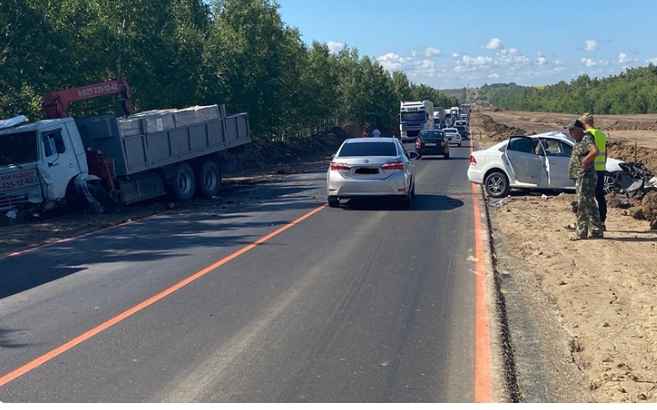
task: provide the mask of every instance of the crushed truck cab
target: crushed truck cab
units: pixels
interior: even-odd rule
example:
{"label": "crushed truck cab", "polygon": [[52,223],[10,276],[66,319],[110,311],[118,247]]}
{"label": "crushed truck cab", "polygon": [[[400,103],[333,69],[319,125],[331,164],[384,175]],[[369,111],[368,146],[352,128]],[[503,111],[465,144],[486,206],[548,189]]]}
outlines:
{"label": "crushed truck cab", "polygon": [[36,205],[43,211],[53,208],[65,199],[67,187],[72,179],[79,175],[87,176],[88,171],[85,150],[79,135],[75,122],[71,117],[65,119],[45,120],[0,130],[0,207],[0,211],[6,211],[27,203]]}

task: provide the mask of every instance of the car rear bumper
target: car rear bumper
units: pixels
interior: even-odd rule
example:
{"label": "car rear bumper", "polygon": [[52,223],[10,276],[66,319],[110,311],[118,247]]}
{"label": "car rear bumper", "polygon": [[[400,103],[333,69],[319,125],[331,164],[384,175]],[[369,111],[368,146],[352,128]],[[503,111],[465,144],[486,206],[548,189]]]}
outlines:
{"label": "car rear bumper", "polygon": [[473,183],[479,184],[483,184],[484,175],[483,171],[471,165],[468,169],[467,174],[468,180]]}
{"label": "car rear bumper", "polygon": [[390,196],[394,196],[407,195],[409,187],[406,186],[404,174],[400,173],[383,180],[361,180],[346,178],[342,177],[339,173],[335,173],[327,179],[327,195],[343,198]]}
{"label": "car rear bumper", "polygon": [[418,148],[416,148],[416,152],[421,156],[428,155],[444,155],[449,152],[447,148],[438,146],[439,147]]}

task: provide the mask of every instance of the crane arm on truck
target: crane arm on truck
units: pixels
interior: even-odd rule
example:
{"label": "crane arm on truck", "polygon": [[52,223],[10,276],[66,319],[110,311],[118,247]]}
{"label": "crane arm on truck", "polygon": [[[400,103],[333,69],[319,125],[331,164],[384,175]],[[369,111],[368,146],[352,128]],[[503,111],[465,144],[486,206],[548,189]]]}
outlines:
{"label": "crane arm on truck", "polygon": [[96,84],[50,92],[44,95],[43,100],[43,109],[48,119],[60,118],[64,118],[68,116],[68,109],[71,102],[79,101],[107,95],[120,94],[122,98],[122,109],[126,116],[131,114],[135,111],[132,102],[131,90],[124,77],[119,76],[104,82]]}

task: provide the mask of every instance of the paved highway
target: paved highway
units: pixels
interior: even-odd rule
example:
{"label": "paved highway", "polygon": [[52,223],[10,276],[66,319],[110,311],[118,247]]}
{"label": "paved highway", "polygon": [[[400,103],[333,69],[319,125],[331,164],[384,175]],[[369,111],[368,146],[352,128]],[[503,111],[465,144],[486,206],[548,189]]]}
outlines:
{"label": "paved highway", "polygon": [[452,158],[416,160],[416,197],[411,209],[404,210],[391,203],[355,202],[334,210],[325,206],[325,170],[287,177],[284,181],[248,189],[258,198],[247,205],[209,212],[161,215],[0,260],[0,402],[475,402],[476,282],[473,194],[466,177],[470,148],[452,148]]}

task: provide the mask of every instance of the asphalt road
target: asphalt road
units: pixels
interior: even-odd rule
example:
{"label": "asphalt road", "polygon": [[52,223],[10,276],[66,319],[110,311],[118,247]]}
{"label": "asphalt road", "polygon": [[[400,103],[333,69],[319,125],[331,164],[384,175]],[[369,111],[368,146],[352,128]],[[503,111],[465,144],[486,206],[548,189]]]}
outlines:
{"label": "asphalt road", "polygon": [[472,188],[466,177],[469,147],[452,148],[452,158],[416,160],[416,197],[411,210],[400,209],[393,203],[352,201],[339,209],[325,208],[325,170],[288,177],[281,182],[250,188],[249,194],[258,199],[240,208],[184,214],[165,214],[0,260],[0,402],[474,402],[475,315],[474,233]]}

